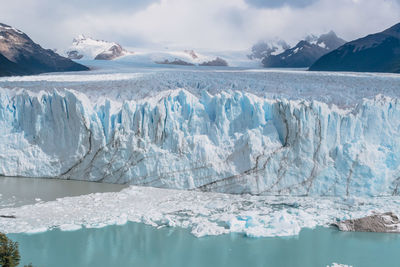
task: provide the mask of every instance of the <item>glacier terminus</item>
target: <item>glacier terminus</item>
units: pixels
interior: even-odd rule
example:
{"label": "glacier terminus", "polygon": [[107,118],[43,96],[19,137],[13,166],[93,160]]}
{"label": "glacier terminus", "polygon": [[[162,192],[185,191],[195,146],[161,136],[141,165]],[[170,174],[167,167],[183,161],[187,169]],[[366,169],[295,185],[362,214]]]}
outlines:
{"label": "glacier terminus", "polygon": [[[282,71],[258,72],[219,70],[193,71],[174,69],[143,70],[132,74],[122,68],[120,73],[95,72],[95,74],[69,74],[3,78],[0,82],[0,132],[3,137],[0,146],[1,176],[14,176],[87,180],[91,181],[229,193],[247,193],[257,195],[379,196],[399,194],[400,174],[400,106],[395,88],[400,82],[399,76],[380,74],[335,74],[331,73],[311,74],[299,71]],[[372,75],[377,80],[388,85],[388,93],[377,94],[370,88],[366,89],[366,99],[355,99],[344,87],[312,99],[299,86],[298,94],[280,98],[273,96],[281,89],[269,90],[268,83],[273,83],[276,75],[312,88],[313,84],[308,85],[308,75],[316,76],[324,89],[324,81],[329,86],[330,80],[337,80],[354,87],[354,80],[359,81],[355,91],[362,95],[363,85]],[[205,82],[209,77],[216,79],[225,79],[218,88],[212,79]],[[255,84],[239,92],[240,83]],[[89,84],[89,88],[79,88],[82,81]],[[102,89],[96,90],[100,83]]]}

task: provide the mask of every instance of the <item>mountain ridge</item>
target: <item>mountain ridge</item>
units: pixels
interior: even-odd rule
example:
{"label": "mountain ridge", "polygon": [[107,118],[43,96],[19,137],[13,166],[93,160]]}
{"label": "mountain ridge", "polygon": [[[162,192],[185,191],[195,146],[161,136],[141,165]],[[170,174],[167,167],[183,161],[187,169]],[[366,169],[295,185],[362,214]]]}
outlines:
{"label": "mountain ridge", "polygon": [[344,71],[367,72],[385,72],[400,73],[400,22],[387,29],[378,33],[370,34],[364,37],[351,41],[323,56],[316,61],[309,69],[312,71]]}
{"label": "mountain ridge", "polygon": [[3,23],[0,23],[0,61],[1,65],[0,70],[0,76],[25,75],[38,74],[46,72],[75,71],[88,70],[88,68],[71,60],[61,56],[49,49],[45,49],[35,42],[27,35],[21,31]]}
{"label": "mountain ridge", "polygon": [[331,51],[341,45],[345,43],[345,41],[337,36],[333,31],[329,32],[318,37],[313,35],[307,37],[303,40],[299,41],[294,47],[287,49],[281,53],[276,55],[272,54],[263,58],[262,63],[264,67],[280,67],[299,68],[303,68],[311,66],[315,61],[323,55]]}

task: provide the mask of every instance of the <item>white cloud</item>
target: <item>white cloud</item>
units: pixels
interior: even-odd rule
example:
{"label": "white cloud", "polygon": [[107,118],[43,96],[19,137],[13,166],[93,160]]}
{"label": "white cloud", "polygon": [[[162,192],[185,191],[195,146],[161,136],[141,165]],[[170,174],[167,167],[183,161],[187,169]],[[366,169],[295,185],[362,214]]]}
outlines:
{"label": "white cloud", "polygon": [[35,1],[23,0],[16,0],[9,3],[2,3],[0,15],[4,22],[20,28],[37,41],[47,47],[67,47],[74,36],[83,33],[98,38],[121,42],[125,46],[175,46],[200,49],[227,50],[246,49],[260,39],[284,39],[292,43],[310,33],[319,34],[333,29],[340,36],[347,40],[357,38],[370,33],[380,31],[399,22],[400,6],[398,0],[303,0],[301,5],[295,5],[287,0],[282,1],[282,5],[259,5],[260,1],[248,0],[162,0],[158,1],[142,0],[137,6],[126,0],[114,0],[112,6],[101,0],[96,6],[92,0],[84,5],[77,5],[77,0],[70,1],[40,0]]}
{"label": "white cloud", "polygon": [[278,1],[274,0],[246,0],[247,3],[256,7],[263,8],[276,8],[284,6],[301,7],[305,7],[310,5],[319,0],[282,0]]}

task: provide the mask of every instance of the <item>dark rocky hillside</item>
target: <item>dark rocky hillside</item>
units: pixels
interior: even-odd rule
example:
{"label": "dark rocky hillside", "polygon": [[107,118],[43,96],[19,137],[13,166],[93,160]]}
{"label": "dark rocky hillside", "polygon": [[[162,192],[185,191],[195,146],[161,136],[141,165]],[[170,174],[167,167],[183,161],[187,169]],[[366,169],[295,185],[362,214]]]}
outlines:
{"label": "dark rocky hillside", "polygon": [[372,34],[367,36],[347,43],[335,50],[325,55],[316,61],[309,69],[313,71],[344,71],[367,72],[387,72],[400,73],[400,23],[380,33]]}
{"label": "dark rocky hillside", "polygon": [[24,33],[10,26],[0,23],[0,76],[24,75],[37,74],[47,72],[79,71],[84,70],[88,70],[88,68],[71,60],[61,56],[49,49],[44,49],[39,45],[34,42]]}
{"label": "dark rocky hillside", "polygon": [[312,36],[307,37],[306,39],[299,42],[294,47],[287,49],[283,52],[279,54],[266,56],[262,61],[264,67],[292,68],[303,68],[311,66],[317,59],[336,48],[345,43],[345,41],[337,36],[333,31],[329,32],[329,33],[321,35],[320,37]]}

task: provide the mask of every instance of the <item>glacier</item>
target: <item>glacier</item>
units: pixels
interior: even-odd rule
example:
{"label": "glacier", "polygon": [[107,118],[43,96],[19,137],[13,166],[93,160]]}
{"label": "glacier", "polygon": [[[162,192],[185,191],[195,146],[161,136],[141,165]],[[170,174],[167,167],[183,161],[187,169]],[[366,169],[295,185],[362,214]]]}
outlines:
{"label": "glacier", "polygon": [[90,92],[66,89],[33,90],[0,88],[0,176],[11,176],[72,179],[168,188],[261,195],[326,196],[378,196],[399,194],[400,174],[399,164],[400,138],[400,106],[398,98],[381,95],[361,101],[353,106],[342,106],[315,100],[269,98],[249,91],[222,90],[218,92],[208,92],[204,89],[195,94],[190,90],[177,86],[171,90],[161,90],[147,97],[118,100],[106,97],[96,97]]}

